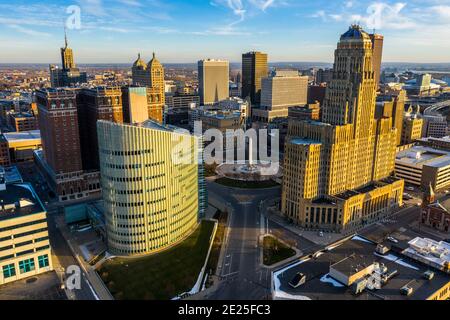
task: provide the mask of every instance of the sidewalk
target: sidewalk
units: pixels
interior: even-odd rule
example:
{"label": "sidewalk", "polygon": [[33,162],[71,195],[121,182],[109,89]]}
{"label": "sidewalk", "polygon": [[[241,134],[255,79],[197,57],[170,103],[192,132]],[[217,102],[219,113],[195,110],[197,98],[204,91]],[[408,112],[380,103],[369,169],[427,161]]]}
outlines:
{"label": "sidewalk", "polygon": [[81,250],[73,241],[70,232],[64,222],[61,222],[63,216],[57,216],[57,226],[68,244],[74,256],[80,265],[83,270],[88,281],[88,285],[91,289],[98,300],[115,300],[111,294],[102,280],[93,267],[84,261]]}
{"label": "sidewalk", "polygon": [[337,233],[324,233],[324,237],[320,237],[318,231],[310,231],[304,230],[300,228],[290,224],[281,216],[279,212],[274,206],[270,206],[265,202],[262,207],[262,214],[266,216],[268,219],[293,233],[310,241],[317,245],[321,245],[325,246],[335,242],[347,236],[347,234]]}

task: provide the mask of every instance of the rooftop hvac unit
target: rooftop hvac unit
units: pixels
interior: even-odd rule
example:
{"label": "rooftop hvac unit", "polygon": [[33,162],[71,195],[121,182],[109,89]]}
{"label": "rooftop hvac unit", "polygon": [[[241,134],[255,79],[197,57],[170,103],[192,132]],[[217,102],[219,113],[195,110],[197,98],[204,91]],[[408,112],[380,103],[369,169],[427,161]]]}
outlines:
{"label": "rooftop hvac unit", "polygon": [[407,285],[406,285],[400,289],[401,294],[406,296],[410,296],[413,292],[413,288]]}
{"label": "rooftop hvac unit", "polygon": [[353,294],[356,295],[361,294],[366,289],[368,281],[364,278],[362,278],[357,280],[352,284]]}
{"label": "rooftop hvac unit", "polygon": [[379,254],[384,255],[389,251],[389,248],[381,244],[378,244],[376,248],[376,252]]}
{"label": "rooftop hvac unit", "polygon": [[423,274],[423,277],[428,280],[432,280],[434,277],[435,273],[433,271],[429,270],[427,271]]}

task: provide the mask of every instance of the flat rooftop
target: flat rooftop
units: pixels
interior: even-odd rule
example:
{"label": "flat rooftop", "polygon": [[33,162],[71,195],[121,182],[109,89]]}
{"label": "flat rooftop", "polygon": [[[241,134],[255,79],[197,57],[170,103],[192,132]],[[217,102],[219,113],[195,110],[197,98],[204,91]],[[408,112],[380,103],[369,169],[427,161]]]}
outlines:
{"label": "flat rooftop", "polygon": [[318,145],[322,143],[319,141],[309,139],[305,139],[297,137],[293,137],[288,141],[292,144],[299,145]]}
{"label": "flat rooftop", "polygon": [[6,220],[22,216],[34,214],[39,213],[45,211],[41,203],[37,197],[31,185],[26,183],[21,183],[17,184],[6,185],[6,190],[0,191],[0,221]]}
{"label": "flat rooftop", "polygon": [[396,164],[400,164],[417,167],[421,168],[424,165],[434,167],[442,167],[450,165],[450,152],[445,151],[423,146],[414,146],[410,148],[397,153],[396,158]]}
{"label": "flat rooftop", "polygon": [[3,134],[8,142],[9,143],[21,141],[23,141],[40,140],[41,138],[40,130],[31,130],[33,131],[13,132],[3,133]]}
{"label": "flat rooftop", "polygon": [[[362,237],[356,236],[313,255],[303,258],[289,267],[274,272],[274,287],[276,297],[288,299],[309,300],[424,300],[450,282],[450,275],[401,254],[390,251],[385,255],[381,255],[375,252],[377,244]],[[339,268],[348,271],[357,265],[367,266],[376,262],[382,264],[387,267],[389,273],[397,271],[396,275],[378,290],[371,290],[367,289],[359,295],[354,295],[353,289],[332,278],[329,274],[330,266],[337,264]],[[290,282],[298,272],[306,274],[306,283],[295,289],[289,286]],[[413,287],[413,293],[408,296],[401,294],[400,289],[406,285]],[[424,278],[424,273],[430,270],[434,272],[434,277],[431,281]]]}

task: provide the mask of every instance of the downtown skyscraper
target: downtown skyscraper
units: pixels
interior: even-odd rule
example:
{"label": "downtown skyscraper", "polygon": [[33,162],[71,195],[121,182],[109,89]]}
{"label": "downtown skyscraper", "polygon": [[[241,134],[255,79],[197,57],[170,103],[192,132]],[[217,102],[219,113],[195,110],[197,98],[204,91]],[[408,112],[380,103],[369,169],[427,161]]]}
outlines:
{"label": "downtown skyscraper", "polygon": [[352,25],[348,31],[341,36],[335,55],[333,77],[328,86],[322,111],[322,122],[292,120],[289,124],[284,163],[284,175],[282,199],[282,211],[287,218],[306,228],[315,229],[327,229],[333,231],[352,230],[357,229],[366,223],[383,217],[402,204],[404,181],[393,177],[397,134],[397,129],[392,124],[393,119],[388,117],[375,119],[376,91],[376,75],[374,70],[372,41],[369,34],[356,25]]}
{"label": "downtown skyscraper", "polygon": [[258,52],[250,52],[242,55],[242,98],[245,99],[249,97],[252,104],[259,104],[261,100],[261,82],[262,78],[267,78],[269,70],[268,67],[268,55],[264,53]]}

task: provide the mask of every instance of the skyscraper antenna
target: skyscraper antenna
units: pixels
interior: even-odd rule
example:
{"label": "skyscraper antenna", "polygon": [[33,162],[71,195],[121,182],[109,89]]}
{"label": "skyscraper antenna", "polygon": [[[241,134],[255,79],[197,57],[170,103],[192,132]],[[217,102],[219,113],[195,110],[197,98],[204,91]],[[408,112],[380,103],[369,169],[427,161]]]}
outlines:
{"label": "skyscraper antenna", "polygon": [[64,25],[64,29],[65,43],[65,48],[69,47],[68,46],[67,33],[67,29],[65,23]]}

